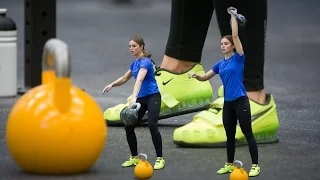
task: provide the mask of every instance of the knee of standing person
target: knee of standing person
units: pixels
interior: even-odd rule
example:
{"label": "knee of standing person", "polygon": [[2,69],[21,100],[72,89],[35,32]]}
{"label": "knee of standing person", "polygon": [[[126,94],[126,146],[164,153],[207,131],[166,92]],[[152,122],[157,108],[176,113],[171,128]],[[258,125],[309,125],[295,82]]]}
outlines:
{"label": "knee of standing person", "polygon": [[130,132],[134,131],[135,125],[128,125],[130,126],[126,126],[124,127],[126,132]]}
{"label": "knee of standing person", "polygon": [[254,137],[251,126],[250,124],[246,124],[241,126],[241,125],[240,123],[241,130],[243,134],[247,140],[251,140],[253,137],[254,139]]}
{"label": "knee of standing person", "polygon": [[227,136],[227,140],[230,141],[235,141],[235,133],[231,132],[229,132],[225,135]]}
{"label": "knee of standing person", "polygon": [[148,121],[148,126],[151,132],[152,131],[159,129],[158,128],[158,126],[157,121]]}
{"label": "knee of standing person", "polygon": [[151,135],[153,133],[157,133],[158,132],[158,128],[157,119],[153,118],[151,119],[148,120],[148,125]]}

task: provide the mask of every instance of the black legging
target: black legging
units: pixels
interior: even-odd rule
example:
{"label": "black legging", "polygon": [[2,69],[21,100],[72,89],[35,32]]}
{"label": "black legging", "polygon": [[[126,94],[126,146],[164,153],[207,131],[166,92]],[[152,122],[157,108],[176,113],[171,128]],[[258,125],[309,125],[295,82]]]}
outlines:
{"label": "black legging", "polygon": [[[153,143],[155,148],[157,157],[162,157],[162,138],[160,133],[158,129],[158,126],[157,122],[158,122],[161,105],[161,97],[160,93],[156,93],[142,98],[138,98],[137,101],[141,104],[141,108],[139,109],[138,116],[139,121],[142,119],[146,112],[147,110],[148,112],[148,125],[152,138]],[[132,156],[136,156],[138,155],[137,144],[136,134],[135,134],[134,130],[136,126],[134,125],[132,126],[125,127],[126,135]]]}
{"label": "black legging", "polygon": [[237,123],[237,119],[238,119],[241,129],[248,143],[250,153],[253,165],[254,164],[258,164],[258,149],[254,136],[252,132],[250,107],[249,100],[247,96],[245,96],[237,99],[233,101],[226,101],[224,102],[223,113],[223,122],[226,133],[227,139],[227,156],[229,164],[234,162],[235,146],[236,141],[235,140],[236,129]]}
{"label": "black legging", "polygon": [[[247,20],[247,25],[245,29],[239,32],[239,36],[241,40],[246,56],[244,75],[244,83],[247,91],[258,91],[264,88],[264,81],[263,77],[264,71],[264,60],[265,38],[267,19],[267,0],[172,0],[171,9],[172,7],[169,37],[165,51],[165,55],[181,60],[196,62],[197,63],[201,62],[202,51],[213,12],[215,9],[220,31],[222,36],[229,34],[231,34],[230,17],[226,10],[230,6],[237,8],[237,12],[244,15]],[[220,43],[218,39],[215,42]]]}

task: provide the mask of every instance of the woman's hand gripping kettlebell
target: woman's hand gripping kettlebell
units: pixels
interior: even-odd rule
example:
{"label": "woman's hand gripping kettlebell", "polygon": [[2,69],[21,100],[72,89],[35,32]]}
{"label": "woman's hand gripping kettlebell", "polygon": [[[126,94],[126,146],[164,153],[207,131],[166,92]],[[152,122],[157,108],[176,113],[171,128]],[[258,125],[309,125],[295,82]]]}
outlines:
{"label": "woman's hand gripping kettlebell", "polygon": [[[228,13],[232,15],[237,14],[237,9],[234,7],[229,7],[227,10]],[[232,13],[233,10],[234,13]]]}
{"label": "woman's hand gripping kettlebell", "polygon": [[135,104],[137,99],[137,97],[131,97],[131,99],[129,105],[130,108],[135,108]]}

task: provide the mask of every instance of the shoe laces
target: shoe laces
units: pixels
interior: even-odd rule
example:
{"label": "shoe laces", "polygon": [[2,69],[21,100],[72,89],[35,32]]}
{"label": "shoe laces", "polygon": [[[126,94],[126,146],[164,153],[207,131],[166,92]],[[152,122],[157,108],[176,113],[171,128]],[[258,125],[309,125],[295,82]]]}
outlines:
{"label": "shoe laces", "polygon": [[224,167],[220,168],[220,172],[222,170],[229,169],[231,165],[227,163],[225,163]]}
{"label": "shoe laces", "polygon": [[156,75],[154,76],[160,76],[162,74],[156,70],[154,74]]}
{"label": "shoe laces", "polygon": [[256,171],[258,167],[258,165],[252,165],[251,170]]}
{"label": "shoe laces", "polygon": [[159,157],[156,159],[157,164],[158,163],[160,163],[163,158]]}
{"label": "shoe laces", "polygon": [[155,74],[156,76],[160,76],[162,74],[158,72],[159,71],[157,70],[161,68],[157,66],[155,62],[151,59],[150,59],[155,69],[154,75]]}
{"label": "shoe laces", "polygon": [[207,111],[211,112],[215,114],[219,113],[222,109],[218,104],[212,103],[208,109]]}
{"label": "shoe laces", "polygon": [[130,156],[129,159],[130,160],[134,160],[139,159],[135,156],[134,158],[134,156]]}

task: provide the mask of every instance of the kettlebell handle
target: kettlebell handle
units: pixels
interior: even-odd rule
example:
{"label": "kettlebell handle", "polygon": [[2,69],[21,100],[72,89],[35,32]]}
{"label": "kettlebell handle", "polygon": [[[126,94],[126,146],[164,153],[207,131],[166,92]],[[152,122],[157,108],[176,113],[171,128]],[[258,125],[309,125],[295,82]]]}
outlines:
{"label": "kettlebell handle", "polygon": [[53,93],[54,99],[53,97],[54,104],[58,110],[62,113],[67,113],[72,103],[72,97],[70,93],[70,90],[72,86],[71,80],[70,75],[71,77],[71,66],[70,57],[67,44],[61,40],[54,38],[47,40],[44,46],[42,59],[42,63],[43,71],[54,71],[54,76],[55,76],[54,80]]}
{"label": "kettlebell handle", "polygon": [[135,111],[137,111],[141,108],[141,104],[139,103],[134,103],[133,109],[134,107]]}
{"label": "kettlebell handle", "polygon": [[240,168],[244,167],[243,166],[243,163],[239,160],[235,160],[233,164],[237,164],[236,163],[240,164]]}
{"label": "kettlebell handle", "polygon": [[[234,7],[229,7],[228,9],[227,7],[227,12],[231,15],[233,15],[236,19],[237,21],[239,26],[243,28],[246,24],[246,18],[241,14],[237,13]],[[232,18],[230,21],[230,25],[232,20]]]}
{"label": "kettlebell handle", "polygon": [[140,155],[139,153],[137,157],[140,159],[142,159],[139,157],[143,157],[146,162],[148,159],[147,155],[143,153],[140,153]]}
{"label": "kettlebell handle", "polygon": [[236,15],[234,16],[238,15],[235,10],[232,9],[232,7],[228,7],[230,8],[227,8],[227,11],[229,14]]}
{"label": "kettlebell handle", "polygon": [[[47,41],[44,46],[42,58],[42,71],[55,71],[55,76],[61,78],[65,77],[69,78],[71,75],[71,70],[70,55],[68,49],[68,45],[64,42],[58,39],[54,38],[52,38]],[[54,62],[49,62],[52,61]]]}

